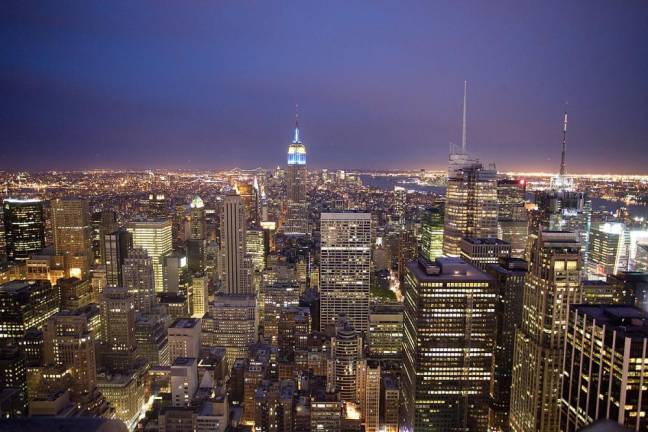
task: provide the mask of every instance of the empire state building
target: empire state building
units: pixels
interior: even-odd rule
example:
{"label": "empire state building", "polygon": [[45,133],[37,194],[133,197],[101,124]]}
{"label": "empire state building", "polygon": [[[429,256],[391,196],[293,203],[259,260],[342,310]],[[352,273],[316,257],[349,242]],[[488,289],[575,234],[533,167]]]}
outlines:
{"label": "empire state building", "polygon": [[307,180],[306,157],[306,149],[300,138],[298,119],[296,118],[293,142],[288,146],[287,171],[287,207],[286,222],[284,228],[284,233],[288,235],[302,236],[308,234],[308,211],[306,199],[306,184]]}

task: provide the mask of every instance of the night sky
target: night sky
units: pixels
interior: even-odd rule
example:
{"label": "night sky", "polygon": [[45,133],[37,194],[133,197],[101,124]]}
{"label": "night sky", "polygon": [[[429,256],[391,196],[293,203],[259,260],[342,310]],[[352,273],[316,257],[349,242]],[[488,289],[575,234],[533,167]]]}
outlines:
{"label": "night sky", "polygon": [[570,117],[567,171],[648,173],[648,1],[421,1],[191,1],[38,1],[0,2],[0,169],[171,168],[269,168],[283,163],[292,134],[295,104],[299,104],[301,135],[307,147],[310,166],[322,168],[445,168],[449,142],[459,142],[463,80],[468,80],[468,148],[487,162],[496,162],[499,170],[558,170],[562,116],[566,100]]}

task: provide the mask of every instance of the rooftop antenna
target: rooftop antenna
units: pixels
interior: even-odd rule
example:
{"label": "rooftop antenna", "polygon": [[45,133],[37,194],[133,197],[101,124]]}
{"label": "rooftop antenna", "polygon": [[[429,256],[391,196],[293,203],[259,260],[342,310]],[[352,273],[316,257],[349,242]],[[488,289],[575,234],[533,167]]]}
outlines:
{"label": "rooftop antenna", "polygon": [[298,104],[295,104],[295,124],[294,139],[293,143],[298,143],[300,142],[299,137],[299,119],[298,108]]}
{"label": "rooftop antenna", "polygon": [[464,84],[463,109],[462,128],[462,136],[461,147],[462,153],[466,153],[466,124],[467,102],[467,82],[465,79]]}
{"label": "rooftop antenna", "polygon": [[567,132],[568,114],[565,110],[564,116],[563,131],[562,148],[561,155],[560,176],[563,177],[566,175],[566,136]]}

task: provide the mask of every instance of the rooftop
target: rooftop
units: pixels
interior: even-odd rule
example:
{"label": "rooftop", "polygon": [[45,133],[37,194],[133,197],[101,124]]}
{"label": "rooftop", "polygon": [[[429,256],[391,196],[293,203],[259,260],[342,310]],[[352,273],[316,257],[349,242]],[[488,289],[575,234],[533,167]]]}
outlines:
{"label": "rooftop", "polygon": [[193,328],[199,323],[199,319],[195,318],[177,318],[173,323],[170,328]]}
{"label": "rooftop", "polygon": [[471,265],[456,257],[440,257],[433,263],[423,258],[408,262],[407,267],[420,282],[457,282],[455,281],[487,282],[494,281],[493,277],[483,272]]}
{"label": "rooftop", "polygon": [[637,338],[641,339],[648,338],[648,314],[635,306],[618,304],[606,305],[578,304],[570,306],[572,310],[577,310],[579,314],[587,316],[596,321],[598,326],[606,326],[611,331],[615,331],[622,337]]}

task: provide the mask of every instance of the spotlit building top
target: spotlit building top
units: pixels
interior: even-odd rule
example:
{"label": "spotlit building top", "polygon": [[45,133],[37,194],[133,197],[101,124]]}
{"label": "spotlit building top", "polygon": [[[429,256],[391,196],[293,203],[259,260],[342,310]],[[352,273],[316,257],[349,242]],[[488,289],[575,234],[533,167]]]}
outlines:
{"label": "spotlit building top", "polygon": [[305,147],[301,141],[299,134],[299,130],[298,119],[296,119],[295,125],[294,138],[292,143],[288,149],[288,154],[287,165],[306,165],[306,151]]}

